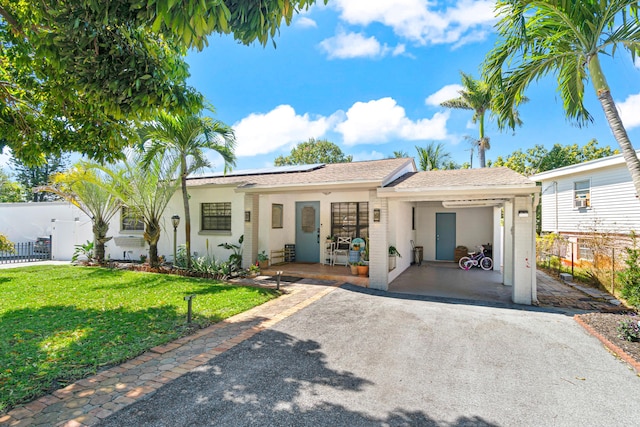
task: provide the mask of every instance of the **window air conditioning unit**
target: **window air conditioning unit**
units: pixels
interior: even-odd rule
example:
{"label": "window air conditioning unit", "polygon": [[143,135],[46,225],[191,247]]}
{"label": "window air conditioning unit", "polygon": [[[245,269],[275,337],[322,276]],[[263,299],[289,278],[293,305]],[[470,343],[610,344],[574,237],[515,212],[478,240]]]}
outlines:
{"label": "window air conditioning unit", "polygon": [[588,207],[588,204],[586,199],[577,199],[574,201],[576,209],[577,208],[584,208]]}

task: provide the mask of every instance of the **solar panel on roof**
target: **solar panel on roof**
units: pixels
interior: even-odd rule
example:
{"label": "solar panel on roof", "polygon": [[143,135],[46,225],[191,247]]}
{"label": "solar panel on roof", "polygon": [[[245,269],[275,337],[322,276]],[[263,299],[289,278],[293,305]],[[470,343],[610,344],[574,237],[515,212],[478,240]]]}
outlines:
{"label": "solar panel on roof", "polygon": [[292,165],[251,169],[233,171],[226,173],[221,172],[198,175],[192,175],[188,178],[205,178],[241,176],[247,176],[271,174],[278,174],[300,172],[305,172],[322,168],[326,165],[323,163],[318,163],[316,164]]}

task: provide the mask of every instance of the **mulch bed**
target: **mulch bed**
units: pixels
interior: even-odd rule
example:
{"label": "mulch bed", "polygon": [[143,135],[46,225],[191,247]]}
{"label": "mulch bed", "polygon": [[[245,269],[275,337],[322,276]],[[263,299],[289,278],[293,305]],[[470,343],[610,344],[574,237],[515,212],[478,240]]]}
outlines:
{"label": "mulch bed", "polygon": [[591,333],[601,340],[611,351],[634,367],[637,373],[640,374],[640,342],[629,342],[618,337],[619,333],[617,329],[620,322],[625,319],[632,319],[637,322],[640,318],[639,316],[619,313],[588,313],[575,316],[576,320],[582,325]]}

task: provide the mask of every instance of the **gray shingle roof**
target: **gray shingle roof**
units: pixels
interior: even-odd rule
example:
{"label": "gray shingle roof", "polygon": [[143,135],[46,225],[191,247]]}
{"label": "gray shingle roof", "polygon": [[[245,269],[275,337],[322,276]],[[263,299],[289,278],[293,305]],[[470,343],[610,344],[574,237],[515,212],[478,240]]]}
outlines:
{"label": "gray shingle roof", "polygon": [[244,188],[255,187],[294,186],[304,184],[312,185],[358,183],[371,183],[373,187],[380,186],[384,180],[398,170],[411,163],[411,159],[404,158],[398,159],[390,159],[345,163],[327,164],[322,167],[313,170],[298,172],[274,173],[260,174],[188,178],[188,186],[217,185],[237,185]]}
{"label": "gray shingle roof", "polygon": [[464,169],[454,170],[443,170],[415,172],[405,175],[389,184],[386,188],[394,188],[398,190],[424,188],[463,187],[479,187],[506,186],[530,186],[535,187],[535,183],[522,175],[506,167],[500,167],[498,168]]}

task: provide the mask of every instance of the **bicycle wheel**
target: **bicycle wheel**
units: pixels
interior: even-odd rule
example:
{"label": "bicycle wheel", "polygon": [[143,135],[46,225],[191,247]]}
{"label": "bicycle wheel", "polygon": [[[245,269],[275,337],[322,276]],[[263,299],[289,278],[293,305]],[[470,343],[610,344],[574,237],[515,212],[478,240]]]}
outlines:
{"label": "bicycle wheel", "polygon": [[466,270],[468,269],[466,265],[466,263],[470,261],[470,258],[466,256],[459,259],[459,267],[464,270]]}
{"label": "bicycle wheel", "polygon": [[491,258],[489,257],[485,257],[481,259],[480,264],[481,268],[484,270],[491,270],[493,266],[493,262]]}

